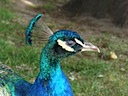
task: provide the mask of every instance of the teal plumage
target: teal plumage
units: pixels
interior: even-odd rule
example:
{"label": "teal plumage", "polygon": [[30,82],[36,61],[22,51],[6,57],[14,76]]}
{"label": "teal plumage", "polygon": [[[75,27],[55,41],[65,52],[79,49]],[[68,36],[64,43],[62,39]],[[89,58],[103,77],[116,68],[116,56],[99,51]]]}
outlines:
{"label": "teal plumage", "polygon": [[[43,49],[42,50],[41,56],[40,59],[40,71],[34,83],[32,84],[31,84],[24,80],[10,69],[10,68],[4,65],[0,65],[0,96],[73,96],[72,88],[71,87],[69,82],[67,78],[63,72],[60,65],[60,61],[65,58],[69,56],[73,55],[78,52],[83,51],[98,51],[99,53],[99,49],[95,46],[90,43],[84,41],[80,35],[75,32],[68,30],[60,30],[56,32],[53,34],[49,28],[45,25],[47,30],[45,31],[50,31],[51,36],[47,37],[49,38],[47,43]],[[28,45],[32,45],[32,36],[33,30],[35,27],[38,28],[36,25],[36,24],[40,19],[42,16],[42,14],[38,14],[31,20],[29,25],[26,31],[26,41]]]}
{"label": "teal plumage", "polygon": [[3,64],[0,64],[0,96],[25,96],[25,94],[19,95],[19,94],[23,93],[28,89],[31,84],[22,79],[22,78],[15,73],[14,72],[13,70],[12,70],[7,66]]}

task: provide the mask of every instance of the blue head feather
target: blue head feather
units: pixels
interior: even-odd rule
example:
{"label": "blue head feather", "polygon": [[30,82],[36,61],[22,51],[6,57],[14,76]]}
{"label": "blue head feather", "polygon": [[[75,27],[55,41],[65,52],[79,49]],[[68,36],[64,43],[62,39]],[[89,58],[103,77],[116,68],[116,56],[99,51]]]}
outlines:
{"label": "blue head feather", "polygon": [[51,41],[56,41],[58,39],[64,40],[65,39],[70,39],[77,38],[83,42],[83,40],[77,32],[69,30],[60,30],[56,32],[55,31],[54,35],[51,36],[49,40],[49,41],[53,42]]}

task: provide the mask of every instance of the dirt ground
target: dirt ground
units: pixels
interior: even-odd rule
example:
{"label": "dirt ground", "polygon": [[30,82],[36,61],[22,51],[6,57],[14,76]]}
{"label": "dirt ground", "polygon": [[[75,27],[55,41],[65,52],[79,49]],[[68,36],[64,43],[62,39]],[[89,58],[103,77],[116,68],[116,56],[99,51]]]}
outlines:
{"label": "dirt ground", "polygon": [[[52,10],[52,11],[47,13],[45,9],[44,11],[43,8],[44,7],[41,7],[42,9],[39,9],[39,8],[35,10],[36,6],[44,6],[43,5],[43,2],[40,0],[14,0],[13,3],[16,6],[13,6],[15,11],[16,11],[18,18],[20,18],[19,21],[19,23],[26,24],[28,24],[29,20],[35,15],[39,13],[45,13],[45,17],[46,19],[45,21],[48,26],[54,31],[58,30],[59,29],[69,29],[74,30],[78,32],[82,35],[84,35],[86,31],[86,38],[93,34],[99,36],[103,33],[108,32],[113,35],[115,35],[120,38],[123,38],[128,39],[127,37],[128,35],[128,28],[124,28],[124,29],[119,28],[113,24],[112,24],[110,20],[106,19],[98,19],[98,20],[94,18],[82,16],[76,17],[78,16],[70,17],[66,17],[62,12],[61,13],[59,8],[55,9],[57,10]],[[58,5],[61,6],[63,5]],[[53,25],[54,24],[56,25]]]}

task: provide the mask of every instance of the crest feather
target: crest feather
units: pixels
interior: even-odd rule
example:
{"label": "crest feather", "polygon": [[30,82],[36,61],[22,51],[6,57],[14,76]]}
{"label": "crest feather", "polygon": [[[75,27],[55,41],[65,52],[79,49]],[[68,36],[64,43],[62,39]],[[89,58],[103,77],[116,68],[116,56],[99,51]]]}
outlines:
{"label": "crest feather", "polygon": [[32,18],[27,28],[26,33],[26,42],[28,45],[32,45],[34,43],[35,44],[39,44],[43,42],[43,41],[47,41],[50,36],[54,34],[53,33],[49,28],[43,21],[41,18],[43,15],[42,14],[38,14],[33,18]]}

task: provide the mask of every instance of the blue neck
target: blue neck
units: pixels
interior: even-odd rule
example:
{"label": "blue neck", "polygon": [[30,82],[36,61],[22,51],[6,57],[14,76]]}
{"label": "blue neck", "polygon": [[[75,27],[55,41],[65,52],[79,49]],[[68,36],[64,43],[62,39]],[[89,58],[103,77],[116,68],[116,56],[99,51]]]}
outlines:
{"label": "blue neck", "polygon": [[[30,90],[29,95],[27,96],[73,96],[73,93],[70,85],[68,80],[67,79],[65,75],[62,71],[60,66],[60,62],[56,57],[53,51],[54,50],[47,50],[51,48],[47,47],[49,46],[45,47],[43,51],[42,50],[40,65],[40,71],[38,76],[34,84],[33,84],[31,89]],[[31,95],[30,93],[32,93]],[[33,91],[34,90],[36,91]]]}

